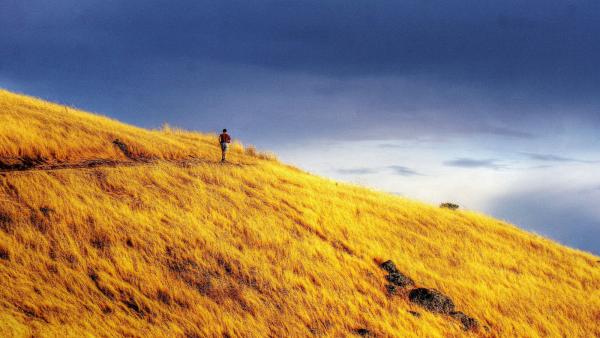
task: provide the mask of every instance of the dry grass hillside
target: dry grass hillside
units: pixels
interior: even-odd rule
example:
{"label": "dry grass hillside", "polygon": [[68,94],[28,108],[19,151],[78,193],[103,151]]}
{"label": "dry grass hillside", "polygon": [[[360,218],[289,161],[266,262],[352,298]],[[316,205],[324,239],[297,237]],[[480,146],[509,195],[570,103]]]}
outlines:
{"label": "dry grass hillside", "polygon": [[[174,130],[143,130],[110,119],[0,90],[0,196],[0,337],[341,337],[364,334],[382,337],[600,337],[600,258],[564,246],[477,213],[442,209],[359,187],[339,183],[302,172],[239,144],[234,146],[230,164],[220,165],[215,136]],[[465,332],[460,322],[446,315],[432,313],[409,301],[404,289],[390,296],[384,271],[377,265],[390,258],[401,272],[415,280],[416,285],[438,290],[453,299],[457,309],[478,320],[479,327]],[[117,139],[127,146],[129,156],[112,142]],[[84,164],[71,168],[54,164]]]}

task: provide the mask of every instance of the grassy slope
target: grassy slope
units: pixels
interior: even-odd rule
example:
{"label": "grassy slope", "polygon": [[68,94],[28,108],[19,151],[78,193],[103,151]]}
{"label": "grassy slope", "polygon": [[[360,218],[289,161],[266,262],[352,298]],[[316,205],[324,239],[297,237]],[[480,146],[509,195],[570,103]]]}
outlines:
{"label": "grassy slope", "polygon": [[[454,212],[317,177],[259,156],[236,144],[232,161],[243,165],[219,165],[214,136],[176,131],[148,131],[38,100],[0,91],[0,154],[1,158],[31,156],[58,162],[103,158],[123,159],[111,142],[116,136],[135,147],[137,153],[162,158],[202,157],[207,162],[191,166],[162,162],[146,166],[4,173],[0,177],[0,306],[0,336],[209,336],[347,336],[354,328],[365,327],[381,336],[490,336],[495,337],[600,336],[600,267],[598,257],[565,247],[502,222],[470,212]],[[384,273],[377,267],[377,262],[390,258],[419,285],[437,288],[452,297],[459,308],[490,328],[464,334],[456,321],[423,312],[400,297],[386,297]],[[423,313],[420,319],[406,313],[411,308]]]}

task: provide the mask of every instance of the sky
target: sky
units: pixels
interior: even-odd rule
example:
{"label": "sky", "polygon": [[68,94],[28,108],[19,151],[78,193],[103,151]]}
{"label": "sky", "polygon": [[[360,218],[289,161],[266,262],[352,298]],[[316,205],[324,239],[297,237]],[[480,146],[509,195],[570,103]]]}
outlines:
{"label": "sky", "polygon": [[163,124],[211,133],[227,127],[234,138],[277,153],[280,158],[313,173],[432,203],[455,202],[468,209],[484,212],[570,246],[600,255],[600,94],[600,1],[528,0],[483,1],[479,0],[364,0],[232,1],[168,0],[0,0],[0,87],[99,113],[142,127],[160,128]]}

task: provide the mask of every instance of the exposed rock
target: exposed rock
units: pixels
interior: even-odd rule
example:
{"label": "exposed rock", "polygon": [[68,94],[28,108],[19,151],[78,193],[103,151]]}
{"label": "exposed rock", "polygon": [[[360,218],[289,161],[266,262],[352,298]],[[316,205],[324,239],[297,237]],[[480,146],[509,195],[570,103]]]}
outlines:
{"label": "exposed rock", "polygon": [[380,264],[380,267],[387,272],[391,274],[393,273],[397,273],[399,272],[396,267],[392,260],[388,260]]}
{"label": "exposed rock", "polygon": [[460,207],[459,206],[458,204],[446,202],[447,203],[444,203],[440,204],[440,208],[444,208],[452,210],[456,210]]}
{"label": "exposed rock", "polygon": [[368,329],[364,328],[358,328],[360,329],[355,329],[354,332],[359,335],[365,337],[374,337],[374,336]]}
{"label": "exposed rock", "polygon": [[[445,295],[438,290],[425,288],[413,288],[408,294],[408,298],[411,302],[416,304],[431,312],[449,315],[453,318],[461,322],[464,330],[469,330],[476,329],[479,325],[477,320],[459,311],[455,311],[455,306],[451,298]],[[393,261],[388,260],[380,264],[380,268],[388,272],[386,279],[390,284],[385,285],[388,295],[395,295],[402,289],[415,286],[414,282],[410,277],[406,276],[399,271]],[[361,335],[370,335],[369,331],[365,329],[359,329],[354,331]],[[444,203],[440,207],[447,207],[451,209],[455,209],[459,207],[450,203]],[[410,310],[407,312],[417,318],[421,317],[421,313]],[[364,331],[364,334],[359,333]]]}
{"label": "exposed rock", "polygon": [[386,279],[391,283],[400,287],[413,286],[415,285],[414,281],[410,278],[406,276],[399,272],[394,272],[386,276]]}
{"label": "exposed rock", "polygon": [[415,311],[410,310],[407,312],[417,318],[420,318],[421,316],[421,314],[420,313]]}
{"label": "exposed rock", "polygon": [[388,294],[388,295],[392,296],[397,294],[397,287],[394,285],[389,284],[387,285],[386,286],[386,290]]}
{"label": "exposed rock", "polygon": [[421,306],[429,311],[439,313],[448,314],[454,311],[455,306],[453,302],[450,298],[438,291],[434,289],[421,288],[417,288],[410,291],[409,296],[409,300],[414,303]]}
{"label": "exposed rock", "polygon": [[477,320],[459,311],[452,311],[454,312],[450,312],[450,316],[460,321],[463,326],[464,331],[465,330],[469,330],[477,328],[479,325]]}

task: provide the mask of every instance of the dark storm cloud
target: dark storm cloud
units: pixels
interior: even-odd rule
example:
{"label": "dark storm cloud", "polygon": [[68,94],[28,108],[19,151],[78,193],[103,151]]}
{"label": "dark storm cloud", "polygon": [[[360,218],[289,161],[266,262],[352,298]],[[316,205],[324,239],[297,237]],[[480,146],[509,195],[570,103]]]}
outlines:
{"label": "dark storm cloud", "polygon": [[95,1],[84,3],[70,0],[54,2],[4,0],[4,37],[17,47],[34,48],[41,43],[54,48],[50,53],[68,56],[67,52],[83,48],[76,54],[100,53],[99,57],[119,55],[133,57],[195,57],[242,64],[251,64],[285,70],[293,69],[344,76],[348,75],[433,72],[462,77],[483,77],[495,80],[516,80],[539,81],[543,79],[564,80],[566,76],[588,86],[598,72],[593,61],[599,56],[598,37],[594,33],[600,26],[595,15],[600,8],[596,1],[583,1],[573,4],[556,1],[506,1],[499,3],[475,1],[450,2],[446,1],[401,1],[395,2],[349,1],[190,1]]}
{"label": "dark storm cloud", "polygon": [[498,169],[506,167],[499,164],[497,160],[493,159],[482,159],[462,158],[458,158],[453,160],[447,161],[444,162],[444,165],[453,167],[470,168],[481,168]]}
{"label": "dark storm cloud", "polygon": [[[529,139],[546,132],[539,121],[561,121],[566,118],[600,125],[600,117],[593,108],[598,102],[600,71],[595,60],[600,60],[599,1],[580,1],[574,4],[557,1],[448,2],[440,0],[418,1],[201,1],[134,0],[130,1],[79,1],[5,0],[0,2],[0,85],[101,112],[146,126],[158,126],[163,120],[197,129],[217,129],[224,113],[236,129],[253,138],[277,138],[292,132],[298,137],[338,135],[345,138],[380,139],[412,138],[429,134],[438,136],[484,134],[501,137]],[[308,126],[298,131],[298,123]]]}

